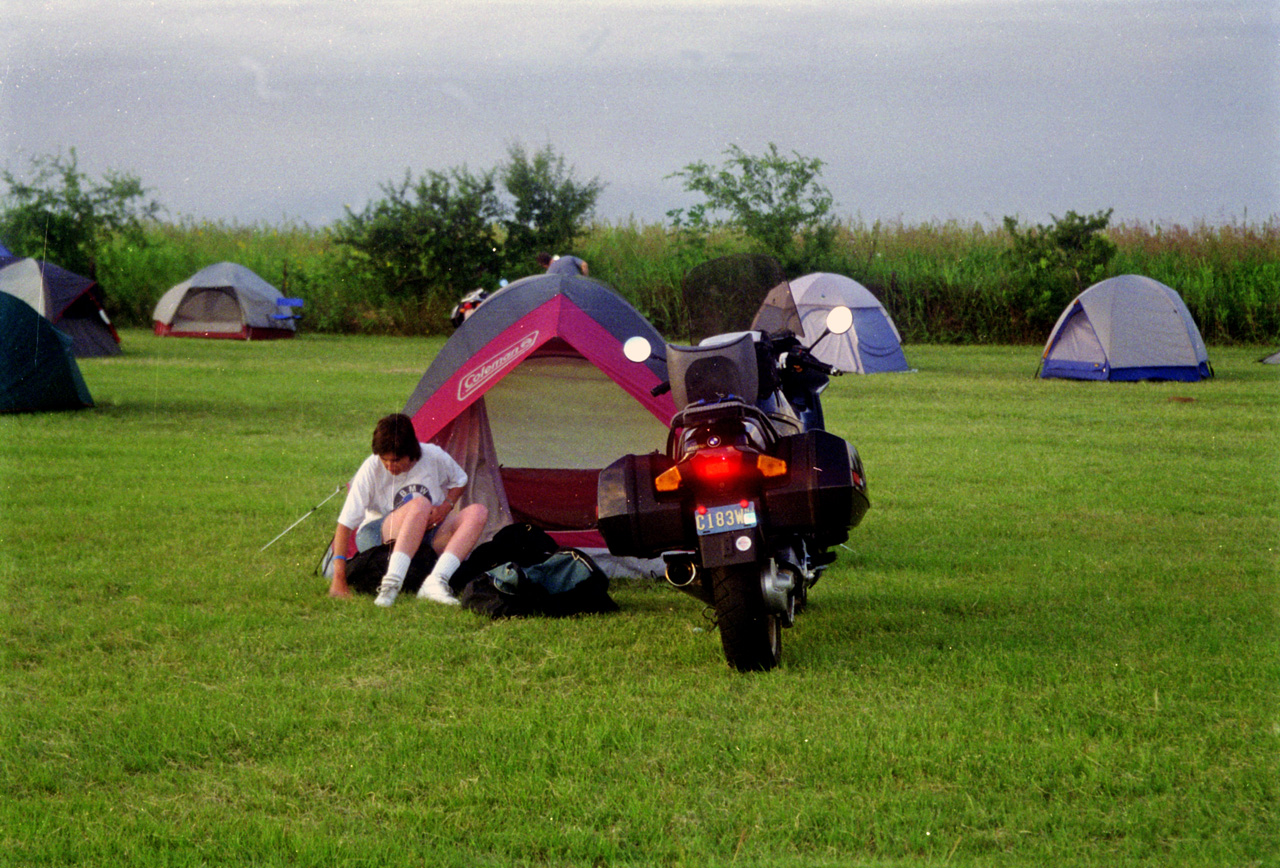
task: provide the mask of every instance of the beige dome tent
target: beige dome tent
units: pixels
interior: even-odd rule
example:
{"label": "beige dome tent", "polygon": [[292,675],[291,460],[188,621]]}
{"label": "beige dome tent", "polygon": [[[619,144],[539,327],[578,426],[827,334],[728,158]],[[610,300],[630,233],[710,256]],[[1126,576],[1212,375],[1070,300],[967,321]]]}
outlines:
{"label": "beige dome tent", "polygon": [[208,266],[166,292],[159,301],[153,314],[156,335],[253,340],[294,337],[296,316],[290,310],[300,304],[297,300],[281,298],[279,291],[248,268],[231,262],[223,262]]}

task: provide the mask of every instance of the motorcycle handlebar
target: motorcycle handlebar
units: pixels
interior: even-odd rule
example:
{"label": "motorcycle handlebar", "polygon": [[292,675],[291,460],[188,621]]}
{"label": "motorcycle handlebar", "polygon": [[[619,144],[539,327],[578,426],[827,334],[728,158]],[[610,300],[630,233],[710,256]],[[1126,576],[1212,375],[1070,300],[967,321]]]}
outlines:
{"label": "motorcycle handlebar", "polygon": [[793,364],[802,369],[806,369],[830,376],[841,373],[832,366],[822,362],[806,351],[800,350],[791,350],[786,357],[786,364],[791,365]]}

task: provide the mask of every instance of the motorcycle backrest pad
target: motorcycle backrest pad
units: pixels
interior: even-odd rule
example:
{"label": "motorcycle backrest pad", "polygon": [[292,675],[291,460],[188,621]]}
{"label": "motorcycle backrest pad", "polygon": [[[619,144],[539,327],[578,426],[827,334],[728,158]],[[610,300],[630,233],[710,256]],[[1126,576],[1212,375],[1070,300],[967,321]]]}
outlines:
{"label": "motorcycle backrest pad", "polygon": [[674,402],[679,409],[696,402],[717,402],[732,396],[753,403],[759,391],[758,363],[754,337],[750,332],[729,343],[692,347],[669,345],[667,351],[667,365]]}

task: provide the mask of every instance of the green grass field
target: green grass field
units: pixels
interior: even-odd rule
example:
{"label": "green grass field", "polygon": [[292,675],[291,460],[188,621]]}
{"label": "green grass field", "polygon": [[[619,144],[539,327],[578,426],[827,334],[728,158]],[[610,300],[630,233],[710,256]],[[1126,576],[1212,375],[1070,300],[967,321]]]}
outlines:
{"label": "green grass field", "polygon": [[411,598],[383,611],[366,599],[332,601],[312,572],[340,507],[336,497],[264,553],[259,548],[343,483],[362,458],[376,417],[401,408],[441,341],[306,335],[289,342],[247,344],[157,338],[135,329],[121,357],[80,362],[98,407],[84,412],[0,417],[0,660],[0,865],[520,866],[1280,865],[1280,429],[1280,370],[1254,363],[1261,349],[1211,347],[1217,378],[1198,384],[1099,384],[1035,380],[1038,348],[907,346],[914,374],[838,378],[827,391],[828,426],[860,447],[874,505],[784,641],[783,667],[756,677],[730,672],[702,606],[656,582],[615,583],[619,614],[579,619],[496,622]]}

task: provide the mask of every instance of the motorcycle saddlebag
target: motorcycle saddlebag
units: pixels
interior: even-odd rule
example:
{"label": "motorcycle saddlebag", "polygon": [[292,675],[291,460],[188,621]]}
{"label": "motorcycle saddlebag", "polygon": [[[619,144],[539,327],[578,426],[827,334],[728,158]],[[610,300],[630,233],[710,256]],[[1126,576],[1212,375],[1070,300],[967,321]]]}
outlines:
{"label": "motorcycle saddlebag", "polygon": [[653,484],[655,477],[671,467],[675,463],[661,453],[624,456],[600,471],[597,490],[597,527],[612,554],[620,556],[654,557],[663,552],[684,547],[683,518],[680,500],[659,501]]}
{"label": "motorcycle saddlebag", "polygon": [[775,455],[786,462],[788,470],[780,483],[770,485],[763,493],[769,525],[776,530],[800,532],[815,531],[818,538],[826,545],[838,544],[847,538],[848,529],[858,524],[869,506],[862,464],[855,448],[845,440],[825,430],[814,430],[780,438]]}

